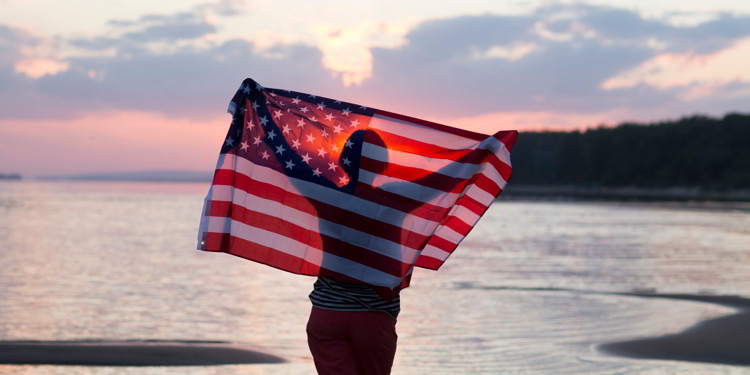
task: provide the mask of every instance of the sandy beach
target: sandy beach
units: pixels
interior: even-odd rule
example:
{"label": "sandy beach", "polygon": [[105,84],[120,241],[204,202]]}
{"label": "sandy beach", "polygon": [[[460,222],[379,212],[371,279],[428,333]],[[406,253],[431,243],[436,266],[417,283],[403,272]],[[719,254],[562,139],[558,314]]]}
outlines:
{"label": "sandy beach", "polygon": [[238,364],[283,363],[283,359],[242,345],[226,342],[186,341],[147,341],[0,341],[0,364],[32,364],[110,366],[188,366]]}
{"label": "sandy beach", "polygon": [[606,343],[599,345],[598,349],[605,353],[632,358],[672,360],[741,365],[750,365],[750,299],[734,296],[717,296],[674,294],[625,294],[647,298],[663,298],[707,302],[739,309],[736,313],[702,321],[679,333],[664,336],[640,338],[626,341]]}
{"label": "sandy beach", "polygon": [[[61,365],[116,366],[198,366],[203,365],[284,363],[284,359],[241,344],[217,341],[165,341],[153,340],[91,341],[0,341],[0,364],[38,364]],[[654,359],[741,365],[750,365],[750,299],[734,296],[722,296],[674,294],[628,293],[606,293],[615,295],[695,301],[717,304],[738,309],[736,313],[698,322],[693,326],[679,333],[656,337],[646,337],[626,341],[603,343],[596,348],[605,354],[640,359]]]}

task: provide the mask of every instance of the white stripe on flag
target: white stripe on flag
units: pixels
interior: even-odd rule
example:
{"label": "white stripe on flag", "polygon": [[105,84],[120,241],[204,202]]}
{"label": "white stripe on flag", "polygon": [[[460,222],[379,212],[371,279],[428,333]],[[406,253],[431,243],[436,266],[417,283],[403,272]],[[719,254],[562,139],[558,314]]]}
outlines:
{"label": "white stripe on flag", "polygon": [[449,193],[439,190],[396,178],[372,173],[363,169],[359,169],[359,181],[392,193],[440,207],[448,208],[454,205],[459,194],[453,193]]}
{"label": "white stripe on flag", "polygon": [[279,234],[245,224],[226,217],[208,217],[208,232],[219,233],[231,233],[233,236],[265,246],[307,261],[308,262],[320,266],[323,255],[322,251]]}
{"label": "white stripe on flag", "polygon": [[505,145],[505,144],[493,136],[486,139],[482,141],[478,148],[488,150],[493,153],[503,162],[509,166],[511,166],[510,156],[510,152]]}
{"label": "white stripe on flag", "polygon": [[471,149],[477,148],[480,144],[480,141],[475,140],[431,128],[421,125],[389,117],[379,114],[375,114],[370,121],[369,128],[381,130],[400,136],[417,140],[445,148],[454,150]]}
{"label": "white stripe on flag", "polygon": [[385,206],[342,192],[337,191],[314,183],[288,177],[282,173],[268,167],[257,165],[243,158],[228,153],[219,169],[226,169],[231,170],[235,164],[238,171],[246,171],[249,177],[255,180],[273,185],[283,189],[288,192],[303,196],[368,217],[390,224],[408,229],[413,232],[427,236],[431,235],[437,226],[438,222],[405,213],[390,207]]}
{"label": "white stripe on flag", "polygon": [[434,234],[454,244],[460,243],[465,236],[456,232],[452,229],[444,225],[439,225]]}
{"label": "white stripe on flag", "polygon": [[400,284],[401,278],[344,258],[328,253],[323,254],[323,252],[307,245],[278,234],[247,225],[241,222],[226,218],[210,217],[209,222],[209,231],[216,233],[229,233],[230,226],[232,236],[256,243],[310,262],[323,268],[349,276],[373,285],[394,287]]}
{"label": "white stripe on flag", "polygon": [[468,185],[465,191],[465,195],[466,195],[474,199],[486,207],[489,207],[496,197],[475,185],[471,184],[473,185]]}
{"label": "white stripe on flag", "polygon": [[369,125],[370,128],[381,130],[392,134],[416,140],[452,150],[469,150],[478,148],[488,150],[492,152],[502,161],[510,166],[510,153],[505,144],[493,136],[489,136],[481,142],[476,140],[438,130],[414,123],[392,118],[381,114],[375,114],[372,119]]}
{"label": "white stripe on flag", "polygon": [[456,205],[451,211],[451,215],[456,217],[462,221],[473,227],[473,226],[480,218],[480,216],[474,212],[470,210],[464,206],[460,205]]}
{"label": "white stripe on flag", "polygon": [[384,162],[436,172],[450,177],[463,178],[469,178],[473,176],[479,168],[480,164],[462,163],[444,159],[432,158],[417,154],[409,153],[390,149],[364,142],[362,150],[362,155],[366,157]]}
{"label": "white stripe on flag", "polygon": [[425,256],[437,259],[441,261],[441,262],[448,258],[448,256],[452,253],[449,253],[443,250],[438,248],[431,245],[427,245],[424,249],[421,254],[421,256]]}
{"label": "white stripe on flag", "polygon": [[215,185],[213,198],[216,201],[229,201],[246,209],[276,217],[311,231],[339,239],[344,242],[369,249],[373,251],[405,263],[412,263],[419,254],[417,250],[382,238],[375,235],[362,232],[306,213],[272,200],[268,200],[229,186]]}
{"label": "white stripe on flag", "polygon": [[470,163],[462,163],[444,159],[431,158],[420,155],[388,149],[365,142],[363,145],[362,155],[383,162],[409,167],[418,168],[437,173],[451,177],[468,179],[479,173],[483,174],[501,188],[507,183],[493,165],[489,163],[476,164]]}

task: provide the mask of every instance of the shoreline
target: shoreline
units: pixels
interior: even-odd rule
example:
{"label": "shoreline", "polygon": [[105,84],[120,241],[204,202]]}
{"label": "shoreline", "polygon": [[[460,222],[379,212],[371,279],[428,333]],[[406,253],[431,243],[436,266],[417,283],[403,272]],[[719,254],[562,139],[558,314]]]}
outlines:
{"label": "shoreline", "polygon": [[90,366],[203,366],[210,365],[280,363],[287,362],[282,358],[262,352],[252,347],[235,343],[216,341],[142,340],[88,340],[66,341],[18,341],[0,341],[0,366],[8,364],[19,365],[67,365]]}
{"label": "shoreline", "polygon": [[591,200],[626,201],[658,201],[689,202],[693,201],[708,202],[750,202],[750,190],[706,191],[695,188],[682,187],[653,189],[630,187],[586,187],[562,185],[515,185],[511,182],[500,197],[504,199],[551,199]]}
{"label": "shoreline", "polygon": [[750,299],[737,296],[712,296],[708,295],[617,293],[623,295],[628,295],[645,298],[659,298],[694,301],[715,304],[735,308],[736,312],[718,317],[700,321],[680,332],[666,335],[603,343],[596,346],[597,350],[603,353],[627,358],[651,360],[670,360],[745,366],[750,366]]}
{"label": "shoreline", "polygon": [[[54,341],[12,340],[14,341],[0,341],[0,365],[67,365],[90,366],[198,366],[240,364],[274,364],[287,362],[282,358],[260,351],[256,347],[224,341],[136,340],[90,340]],[[617,292],[600,292],[570,289],[538,288],[490,287],[486,289],[499,289],[553,291],[557,290],[578,293],[616,295],[643,298],[655,298],[701,302],[735,308],[735,312],[714,318],[699,321],[684,330],[672,334],[601,343],[594,346],[595,350],[605,355],[643,360],[669,360],[743,366],[750,366],[750,298],[733,295],[676,294],[654,293],[649,291]]]}
{"label": "shoreline", "polygon": [[680,293],[659,293],[649,290],[635,290],[631,292],[616,292],[594,291],[564,288],[537,288],[497,287],[487,286],[478,288],[494,290],[547,291],[556,291],[586,294],[593,294],[688,301],[714,304],[732,308],[736,311],[714,318],[701,320],[680,332],[666,335],[635,338],[635,339],[600,343],[594,345],[594,349],[603,354],[619,357],[646,360],[670,360],[744,366],[750,366],[750,298],[734,295],[688,294]]}

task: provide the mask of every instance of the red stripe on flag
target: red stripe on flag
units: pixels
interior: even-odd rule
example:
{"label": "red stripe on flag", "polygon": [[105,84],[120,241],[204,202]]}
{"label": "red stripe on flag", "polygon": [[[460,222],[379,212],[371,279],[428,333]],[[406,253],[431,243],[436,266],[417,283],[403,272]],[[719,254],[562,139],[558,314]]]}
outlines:
{"label": "red stripe on flag", "polygon": [[499,159],[497,155],[486,149],[458,150],[449,149],[387,132],[381,130],[377,130],[377,135],[367,132],[364,138],[366,142],[377,145],[379,141],[375,138],[380,136],[387,148],[391,150],[405,152],[431,158],[455,161],[465,163],[480,164],[486,162],[492,164],[505,181],[509,180],[511,173],[511,167],[506,163]]}
{"label": "red stripe on flag", "polygon": [[460,205],[466,207],[466,208],[480,216],[485,212],[488,207],[479,202],[472,198],[467,195],[464,195],[457,200],[456,205]]}
{"label": "red stripe on flag", "polygon": [[428,243],[428,244],[444,251],[450,253],[456,248],[457,244],[451,242],[437,235],[433,235]]}
{"label": "red stripe on flag", "polygon": [[518,131],[514,130],[508,131],[499,131],[492,136],[504,143],[508,151],[512,151],[512,149],[518,137]]}
{"label": "red stripe on flag", "polygon": [[420,256],[417,260],[415,264],[415,266],[433,270],[437,270],[443,263],[444,262],[440,260],[432,257],[424,256]]}
{"label": "red stripe on flag", "polygon": [[366,132],[364,139],[366,142],[377,145],[379,142],[377,137],[381,138],[387,149],[421,155],[426,157],[449,160],[457,160],[475,150],[456,150],[446,148],[429,143],[422,142],[418,140],[398,135],[382,130],[373,130],[374,133]]}
{"label": "red stripe on flag", "polygon": [[489,137],[489,135],[474,132],[463,129],[451,127],[445,125],[424,120],[408,116],[382,110],[375,110],[375,115],[379,115],[408,122],[448,133],[475,140],[481,141]]}
{"label": "red stripe on flag", "polygon": [[502,190],[498,185],[484,174],[475,174],[472,178],[474,184],[478,187],[496,197],[499,195]]}
{"label": "red stripe on flag", "polygon": [[432,221],[439,221],[450,209],[415,200],[401,195],[386,191],[378,188],[374,188],[370,185],[359,182],[356,187],[353,194],[357,197],[371,201],[384,206],[390,207],[409,214]]}
{"label": "red stripe on flag", "polygon": [[468,224],[459,218],[452,215],[448,215],[442,224],[447,227],[464,236],[466,236],[472,228],[472,226]]}
{"label": "red stripe on flag", "polygon": [[387,163],[365,157],[360,157],[360,168],[383,175],[403,180],[424,186],[450,193],[460,193],[467,183],[466,179],[447,176],[439,173],[422,169],[395,164],[397,161]]}
{"label": "red stripe on flag", "polygon": [[215,250],[207,247],[206,251],[225,252],[240,257],[258,262],[283,270],[288,271],[293,270],[297,273],[305,275],[316,275],[320,272],[320,267],[301,258],[256,243],[232,236],[226,233],[221,233],[207,232],[204,241],[207,243],[221,243],[227,245]]}
{"label": "red stripe on flag", "polygon": [[[229,170],[219,170],[214,179],[214,185],[224,185],[231,186],[234,182],[234,187],[248,193],[264,199],[271,200],[313,216],[317,216],[323,219],[352,228],[365,233],[371,234],[414,249],[421,249],[429,238],[424,235],[334,206],[309,198],[289,192],[277,186],[255,180],[243,174],[233,172]],[[222,215],[220,210],[211,216],[226,216],[226,212]]]}
{"label": "red stripe on flag", "polygon": [[[398,277],[403,277],[408,270],[411,264],[401,262],[395,259],[373,251],[312,231],[274,216],[259,212],[225,201],[214,201],[212,204],[220,215],[228,209],[220,206],[231,205],[232,219],[253,227],[259,228],[294,240],[320,250],[325,248],[325,252],[350,260]],[[240,246],[235,243],[232,249]]]}

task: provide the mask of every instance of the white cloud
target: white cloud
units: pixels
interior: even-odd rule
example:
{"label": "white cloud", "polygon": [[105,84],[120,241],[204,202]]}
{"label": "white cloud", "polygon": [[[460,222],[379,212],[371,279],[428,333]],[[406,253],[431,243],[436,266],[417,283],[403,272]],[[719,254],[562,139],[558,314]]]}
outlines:
{"label": "white cloud", "polygon": [[334,76],[340,77],[344,86],[348,86],[360,84],[372,76],[373,58],[371,50],[375,48],[397,48],[405,43],[404,35],[409,31],[406,26],[391,24],[377,24],[365,22],[353,28],[333,30],[324,25],[316,26],[315,33],[318,37],[317,45],[322,54],[322,65],[332,72]]}

